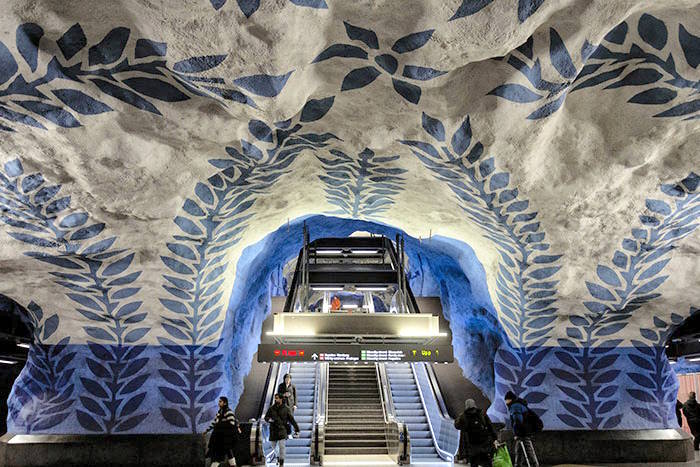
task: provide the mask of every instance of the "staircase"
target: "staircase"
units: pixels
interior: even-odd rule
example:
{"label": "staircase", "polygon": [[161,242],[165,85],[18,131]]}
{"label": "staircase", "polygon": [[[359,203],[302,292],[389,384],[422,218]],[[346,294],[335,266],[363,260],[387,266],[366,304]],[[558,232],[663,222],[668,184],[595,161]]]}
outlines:
{"label": "staircase", "polygon": [[409,432],[411,447],[411,462],[436,461],[443,461],[436,452],[427,419],[410,364],[406,363],[397,364],[392,363],[385,366],[394,405],[396,418],[406,424]]}
{"label": "staircase", "polygon": [[329,378],[327,420],[325,436],[325,455],[342,455],[387,454],[384,419],[375,365],[357,365],[331,364],[329,368]]}
{"label": "staircase", "polygon": [[297,394],[297,409],[293,416],[298,423],[300,430],[300,437],[297,439],[288,439],[286,442],[286,464],[304,464],[308,465],[310,453],[311,434],[313,418],[316,364],[312,363],[292,363],[289,372],[292,377],[292,383],[296,386]]}

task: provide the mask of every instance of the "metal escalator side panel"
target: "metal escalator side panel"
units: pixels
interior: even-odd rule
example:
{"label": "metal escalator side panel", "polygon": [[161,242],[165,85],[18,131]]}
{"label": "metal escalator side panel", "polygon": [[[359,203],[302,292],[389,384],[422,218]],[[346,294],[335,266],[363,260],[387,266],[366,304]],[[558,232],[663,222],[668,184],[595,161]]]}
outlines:
{"label": "metal escalator side panel", "polygon": [[432,385],[429,376],[427,367],[429,363],[414,363],[410,364],[413,375],[430,431],[436,451],[441,458],[447,461],[453,461],[457,451],[459,443],[459,431],[454,427],[454,423],[452,419],[444,415],[446,411],[443,404],[442,408],[437,400],[441,397],[438,389]]}
{"label": "metal escalator side panel", "polygon": [[327,397],[328,383],[327,385],[328,373],[328,363],[315,363],[316,371],[316,377],[314,395],[314,405],[311,444],[310,448],[309,461],[311,465],[322,465],[323,459],[325,432]]}

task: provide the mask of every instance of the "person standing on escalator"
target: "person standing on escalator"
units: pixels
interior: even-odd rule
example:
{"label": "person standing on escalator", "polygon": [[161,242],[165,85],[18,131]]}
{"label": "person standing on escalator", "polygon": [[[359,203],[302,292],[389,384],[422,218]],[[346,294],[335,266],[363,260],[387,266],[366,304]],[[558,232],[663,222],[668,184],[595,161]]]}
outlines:
{"label": "person standing on escalator", "polygon": [[[297,408],[297,395],[296,388],[292,382],[292,376],[288,373],[284,375],[283,382],[278,386],[277,393],[282,395],[284,404],[289,408],[290,412],[291,412],[293,416]],[[291,434],[291,425],[288,424],[288,433]]]}
{"label": "person standing on escalator", "polygon": [[269,439],[273,447],[276,452],[279,466],[283,466],[286,455],[286,442],[289,432],[287,428],[288,424],[293,425],[295,430],[294,438],[299,438],[299,427],[290,410],[284,402],[282,394],[276,393],[274,396],[274,404],[268,410],[265,416],[265,420],[270,424]]}

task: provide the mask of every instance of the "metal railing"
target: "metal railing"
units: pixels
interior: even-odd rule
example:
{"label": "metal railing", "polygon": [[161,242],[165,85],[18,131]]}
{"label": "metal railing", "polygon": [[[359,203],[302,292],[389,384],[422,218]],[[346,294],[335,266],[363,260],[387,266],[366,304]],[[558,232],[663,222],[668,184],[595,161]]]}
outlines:
{"label": "metal railing", "polygon": [[310,451],[310,465],[322,465],[325,448],[325,434],[327,422],[328,391],[329,371],[329,363],[317,363],[316,368],[317,374],[315,386],[314,407],[311,444]]}
{"label": "metal railing", "polygon": [[397,464],[401,465],[410,463],[410,436],[406,424],[396,419],[394,406],[385,366],[382,362],[375,364],[380,391],[380,398],[384,417],[386,445],[388,454]]}
{"label": "metal railing", "polygon": [[443,401],[442,408],[438,401],[441,397],[439,390],[431,384],[430,377],[426,368],[430,364],[424,363],[412,363],[411,368],[421,402],[422,403],[436,451],[441,458],[449,462],[453,461],[459,445],[459,432],[454,426],[454,421],[448,416]]}

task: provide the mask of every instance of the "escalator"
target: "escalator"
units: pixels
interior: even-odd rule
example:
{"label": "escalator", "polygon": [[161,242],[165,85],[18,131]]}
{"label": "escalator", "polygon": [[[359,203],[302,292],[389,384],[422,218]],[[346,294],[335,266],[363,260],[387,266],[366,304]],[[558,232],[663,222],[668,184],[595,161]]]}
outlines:
{"label": "escalator", "polygon": [[438,456],[431,433],[430,427],[410,364],[386,364],[386,369],[397,418],[407,425],[411,440],[411,461],[441,461],[442,459]]}
{"label": "escalator", "polygon": [[422,363],[387,363],[386,369],[396,412],[396,418],[406,424],[411,438],[411,462],[452,462],[456,454],[459,444],[459,432],[454,426],[454,421],[449,415],[434,371],[430,364]]}
{"label": "escalator", "polygon": [[287,463],[304,463],[308,464],[309,460],[312,427],[314,414],[314,401],[317,369],[317,365],[312,363],[291,363],[289,372],[297,391],[297,409],[293,415],[298,424],[300,429],[300,437],[296,439],[291,439],[286,441]]}

